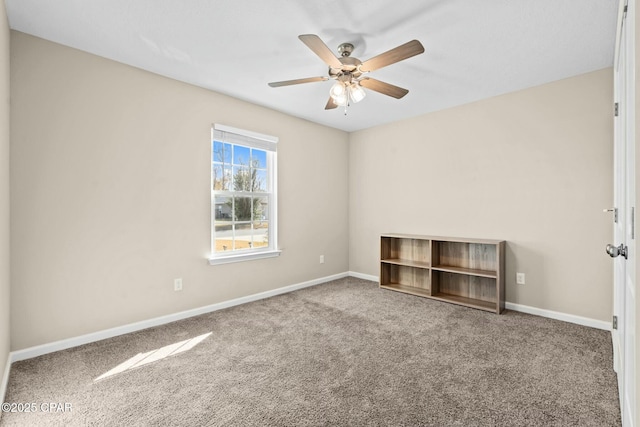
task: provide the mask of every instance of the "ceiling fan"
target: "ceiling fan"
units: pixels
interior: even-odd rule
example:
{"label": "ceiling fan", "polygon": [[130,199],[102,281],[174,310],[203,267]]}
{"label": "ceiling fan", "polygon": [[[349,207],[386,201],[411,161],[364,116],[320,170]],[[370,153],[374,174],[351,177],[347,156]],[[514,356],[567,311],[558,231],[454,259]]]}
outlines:
{"label": "ceiling fan", "polygon": [[407,94],[409,90],[365,76],[370,72],[425,52],[424,48],[418,40],[413,40],[363,62],[356,58],[350,56],[354,48],[352,43],[343,43],[338,46],[338,51],[342,57],[336,57],[323,41],[317,35],[311,34],[299,35],[299,39],[329,66],[328,76],[314,77],[268,83],[272,87],[277,87],[330,80],[336,80],[330,91],[330,96],[325,108],[327,110],[348,105],[350,101],[356,103],[362,100],[366,95],[363,87],[397,99],[401,98]]}

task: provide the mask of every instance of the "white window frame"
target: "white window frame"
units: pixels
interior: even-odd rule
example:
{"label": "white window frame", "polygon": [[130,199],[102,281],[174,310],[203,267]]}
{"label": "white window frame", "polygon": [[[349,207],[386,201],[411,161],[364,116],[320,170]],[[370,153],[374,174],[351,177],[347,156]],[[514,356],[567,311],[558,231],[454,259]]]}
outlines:
{"label": "white window frame", "polygon": [[[211,193],[211,253],[209,259],[209,264],[214,265],[273,257],[279,256],[281,252],[278,248],[277,241],[277,148],[278,137],[271,136],[219,124],[214,124],[212,128],[210,147],[210,170],[211,176],[209,182]],[[218,192],[213,190],[213,152],[214,140],[219,140],[222,136],[222,142],[254,148],[267,151],[267,178],[271,191],[266,193],[269,200],[268,206],[269,232],[268,239],[269,245],[265,247],[229,251],[229,253],[215,251],[216,240],[215,229],[215,196]]]}

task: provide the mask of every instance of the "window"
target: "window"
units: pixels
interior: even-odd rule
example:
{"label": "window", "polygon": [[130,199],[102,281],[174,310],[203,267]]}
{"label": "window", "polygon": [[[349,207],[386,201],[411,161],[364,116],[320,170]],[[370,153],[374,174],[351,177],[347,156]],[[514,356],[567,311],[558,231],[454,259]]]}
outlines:
{"label": "window", "polygon": [[280,255],[277,249],[276,194],[276,152],[277,138],[252,132],[216,124],[213,129],[211,159],[212,246],[210,264],[217,264]]}

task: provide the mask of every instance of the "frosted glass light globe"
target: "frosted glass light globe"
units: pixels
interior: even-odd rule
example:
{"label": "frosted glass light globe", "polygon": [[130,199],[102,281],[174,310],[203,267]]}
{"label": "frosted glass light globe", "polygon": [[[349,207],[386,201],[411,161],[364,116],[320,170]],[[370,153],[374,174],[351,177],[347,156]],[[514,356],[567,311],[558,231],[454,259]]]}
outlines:
{"label": "frosted glass light globe", "polygon": [[345,85],[341,82],[337,81],[332,87],[330,90],[330,94],[333,99],[334,97],[334,99],[338,97],[343,96],[346,94],[346,89]]}

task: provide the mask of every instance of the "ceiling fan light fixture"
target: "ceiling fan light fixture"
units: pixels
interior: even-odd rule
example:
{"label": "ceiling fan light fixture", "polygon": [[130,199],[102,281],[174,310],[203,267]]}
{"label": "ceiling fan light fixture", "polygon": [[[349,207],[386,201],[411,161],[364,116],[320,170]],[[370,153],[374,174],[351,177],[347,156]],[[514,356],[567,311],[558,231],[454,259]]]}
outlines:
{"label": "ceiling fan light fixture", "polygon": [[336,81],[330,90],[330,95],[336,105],[341,106],[347,105],[349,101],[356,103],[365,98],[366,94],[365,90],[360,85],[357,81],[350,82]]}
{"label": "ceiling fan light fixture", "polygon": [[337,96],[332,96],[332,98],[335,104],[339,106],[346,106],[348,103],[349,97],[347,93],[346,92],[341,95]]}
{"label": "ceiling fan light fixture", "polygon": [[347,89],[344,83],[340,81],[336,81],[335,83],[330,90],[330,94],[332,98],[336,99],[336,98],[345,96],[347,91]]}
{"label": "ceiling fan light fixture", "polygon": [[360,101],[365,98],[366,94],[365,90],[362,88],[358,82],[353,82],[349,87],[349,92],[350,96],[354,103],[356,103]]}

